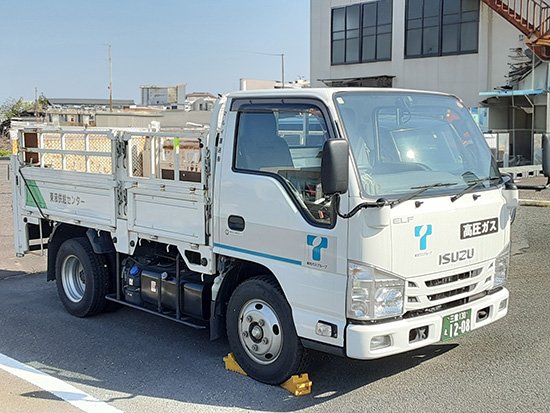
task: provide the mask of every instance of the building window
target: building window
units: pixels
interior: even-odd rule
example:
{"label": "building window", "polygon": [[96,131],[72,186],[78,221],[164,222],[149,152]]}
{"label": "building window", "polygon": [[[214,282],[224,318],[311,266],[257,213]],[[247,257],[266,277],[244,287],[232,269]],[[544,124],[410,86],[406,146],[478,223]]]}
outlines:
{"label": "building window", "polygon": [[391,60],[392,6],[392,0],[381,0],[372,2],[332,9],[332,54],[331,61],[333,65],[378,61]]}
{"label": "building window", "polygon": [[407,0],[405,58],[440,56],[458,54],[477,53],[478,49],[479,17],[479,1],[475,0]]}

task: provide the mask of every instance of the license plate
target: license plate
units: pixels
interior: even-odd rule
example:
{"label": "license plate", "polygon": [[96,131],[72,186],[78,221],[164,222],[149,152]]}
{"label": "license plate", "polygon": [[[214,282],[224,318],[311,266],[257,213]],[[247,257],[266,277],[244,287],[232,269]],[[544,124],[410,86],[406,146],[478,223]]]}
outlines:
{"label": "license plate", "polygon": [[471,330],[472,323],[471,322],[471,309],[452,314],[444,317],[443,322],[442,330],[441,341],[446,341],[465,334]]}

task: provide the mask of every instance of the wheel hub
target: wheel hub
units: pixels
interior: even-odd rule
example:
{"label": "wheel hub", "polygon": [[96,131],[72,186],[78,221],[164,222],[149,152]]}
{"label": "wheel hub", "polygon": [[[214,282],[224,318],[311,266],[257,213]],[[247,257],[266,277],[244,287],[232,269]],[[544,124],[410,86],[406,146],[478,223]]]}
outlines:
{"label": "wheel hub", "polygon": [[262,338],[264,334],[262,328],[258,325],[254,325],[251,329],[250,333],[254,341],[260,341]]}
{"label": "wheel hub", "polygon": [[76,304],[81,301],[84,295],[86,286],[85,276],[86,276],[82,263],[75,255],[70,255],[63,262],[61,270],[61,276],[63,288],[68,299]]}
{"label": "wheel hub", "polygon": [[243,306],[239,318],[239,326],[240,339],[244,349],[251,358],[256,362],[260,364],[269,364],[274,362],[280,355],[282,348],[282,330],[280,326],[280,322],[274,310],[265,302],[261,300],[251,300]]}

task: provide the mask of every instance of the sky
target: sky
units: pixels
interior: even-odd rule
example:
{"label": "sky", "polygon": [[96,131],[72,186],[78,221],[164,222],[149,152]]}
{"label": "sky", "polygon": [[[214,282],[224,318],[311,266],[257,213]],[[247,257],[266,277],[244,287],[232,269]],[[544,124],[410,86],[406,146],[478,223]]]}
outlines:
{"label": "sky", "polygon": [[87,0],[0,0],[0,105],[9,98],[34,100],[36,88],[48,98],[109,98],[109,74],[108,45],[111,45],[112,59],[113,99],[132,99],[139,104],[141,100],[140,85],[154,85],[171,86],[187,83],[187,92],[209,92],[216,95],[238,90],[240,78],[281,80],[281,53],[285,61],[285,81],[294,81],[300,77],[309,80],[309,49],[310,25],[309,0]]}

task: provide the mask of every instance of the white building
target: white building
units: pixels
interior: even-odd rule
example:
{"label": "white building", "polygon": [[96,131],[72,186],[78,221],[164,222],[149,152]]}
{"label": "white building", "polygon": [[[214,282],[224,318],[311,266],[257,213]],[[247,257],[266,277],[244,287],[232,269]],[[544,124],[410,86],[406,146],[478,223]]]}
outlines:
{"label": "white building", "polygon": [[[258,79],[240,78],[240,86],[239,90],[243,91],[248,90],[276,89],[282,89],[282,82],[280,81],[264,80]],[[304,79],[298,79],[298,80],[289,82],[285,82],[284,88],[306,88],[310,87],[310,82]]]}
{"label": "white building", "polygon": [[[510,10],[514,1],[476,0],[311,0],[311,86],[358,86],[391,87],[440,91],[458,95],[481,119],[481,128],[501,132],[495,148],[505,159],[504,163],[520,159],[530,162],[537,153],[536,135],[550,130],[550,111],[546,110],[548,103],[548,65],[537,58],[532,59],[530,49],[525,59],[526,42],[544,43],[548,29],[541,29],[536,39],[527,37],[539,23],[531,11],[531,27],[523,27],[508,15],[510,11],[516,15],[527,14],[521,10]],[[538,55],[545,57],[546,47],[532,45]],[[535,76],[530,75],[536,65]],[[510,6],[503,10],[503,4]]]}
{"label": "white building", "polygon": [[141,90],[141,104],[147,106],[163,106],[170,109],[183,109],[185,105],[186,88],[186,84],[179,84],[181,85],[170,86],[144,85],[140,86]]}

